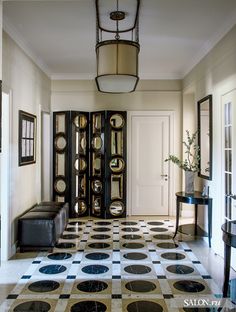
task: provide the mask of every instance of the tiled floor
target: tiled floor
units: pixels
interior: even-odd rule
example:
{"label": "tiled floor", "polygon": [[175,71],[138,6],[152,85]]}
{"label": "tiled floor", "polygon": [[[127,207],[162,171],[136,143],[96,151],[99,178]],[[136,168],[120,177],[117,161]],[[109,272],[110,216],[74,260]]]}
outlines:
{"label": "tiled floor", "polygon": [[[168,220],[100,220],[71,221],[52,254],[41,252],[32,259],[32,254],[26,253],[16,256],[16,263],[20,262],[22,267],[18,274],[19,279],[17,284],[5,289],[3,279],[1,287],[8,293],[7,298],[0,306],[0,311],[44,311],[101,312],[105,311],[120,312],[197,311],[217,311],[206,306],[224,305],[223,311],[235,311],[236,307],[230,300],[224,301],[221,297],[221,283],[218,287],[212,277],[195,254],[191,248],[196,242],[172,241],[174,225]],[[205,304],[205,309],[189,309],[191,304]],[[9,274],[15,274],[13,265],[11,270],[8,266]]]}

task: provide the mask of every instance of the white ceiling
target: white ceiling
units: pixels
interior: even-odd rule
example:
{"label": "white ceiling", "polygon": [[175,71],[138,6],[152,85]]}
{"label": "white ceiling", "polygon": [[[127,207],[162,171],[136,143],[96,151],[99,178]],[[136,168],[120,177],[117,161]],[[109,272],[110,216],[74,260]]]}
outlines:
{"label": "white ceiling", "polygon": [[[140,41],[139,74],[142,79],[175,79],[182,78],[230,29],[236,23],[236,0],[141,0],[140,17]],[[95,37],[95,0],[76,0],[22,1],[3,1],[3,27],[49,76],[55,79],[87,79],[94,78],[96,74]]]}

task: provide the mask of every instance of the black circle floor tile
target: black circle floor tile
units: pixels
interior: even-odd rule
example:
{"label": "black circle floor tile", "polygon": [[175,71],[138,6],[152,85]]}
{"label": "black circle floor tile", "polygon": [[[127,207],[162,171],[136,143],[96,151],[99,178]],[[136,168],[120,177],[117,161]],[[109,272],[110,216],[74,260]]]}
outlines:
{"label": "black circle floor tile", "polygon": [[107,309],[106,305],[98,301],[80,301],[72,306],[70,311],[73,312],[103,312],[107,311]]}
{"label": "black circle floor tile", "polygon": [[161,257],[168,260],[182,260],[186,258],[185,255],[184,255],[180,253],[170,252],[165,253],[161,254]]}
{"label": "black circle floor tile", "polygon": [[98,228],[93,228],[93,231],[98,232],[107,232],[112,230],[110,228],[102,227],[96,227]]}
{"label": "black circle floor tile", "polygon": [[107,225],[111,225],[112,223],[111,222],[103,221],[99,221],[94,223],[97,225],[105,225],[103,226]]}
{"label": "black circle floor tile", "polygon": [[97,249],[101,249],[110,247],[110,244],[98,242],[94,242],[96,243],[91,243],[87,245],[91,248]]}
{"label": "black circle floor tile", "polygon": [[82,282],[77,285],[77,289],[83,292],[89,292],[87,293],[96,292],[100,292],[104,290],[108,287],[108,284],[102,281],[96,280],[87,280]]}
{"label": "black circle floor tile", "polygon": [[22,303],[16,306],[13,311],[16,312],[46,312],[50,310],[51,308],[50,304],[46,302],[42,301],[28,301],[23,303]]}
{"label": "black circle floor tile", "polygon": [[168,240],[173,238],[173,236],[166,234],[156,234],[158,235],[154,235],[153,238],[160,240]]}
{"label": "black circle floor tile", "polygon": [[152,291],[156,289],[156,285],[153,283],[149,281],[141,280],[134,280],[136,281],[132,281],[125,284],[126,289],[127,289],[133,292],[148,292]]}
{"label": "black circle floor tile", "polygon": [[123,225],[129,225],[127,226],[132,225],[136,225],[139,223],[132,221],[125,221],[120,223]]}
{"label": "black circle floor tile", "polygon": [[199,282],[190,280],[182,280],[175,282],[173,285],[174,288],[180,291],[184,292],[195,293],[203,291],[205,288],[205,286]]}
{"label": "black circle floor tile", "polygon": [[59,288],[60,286],[61,285],[57,282],[52,280],[41,280],[43,281],[38,281],[33,283],[28,286],[28,289],[33,292],[48,292],[53,291]]}
{"label": "black circle floor tile", "polygon": [[[196,308],[184,308],[182,309],[186,312],[209,312],[212,310],[209,308],[200,308],[194,307]],[[218,311],[220,311],[219,309]],[[213,310],[214,312],[214,309]]]}
{"label": "black circle floor tile", "polygon": [[39,272],[45,274],[58,274],[63,272],[66,271],[66,267],[62,265],[46,265],[48,266],[44,266],[39,269]]}
{"label": "black circle floor tile", "polygon": [[84,273],[91,274],[101,274],[105,273],[110,269],[106,266],[102,265],[97,265],[98,264],[94,265],[88,265],[82,268],[82,270]]}
{"label": "black circle floor tile", "polygon": [[60,237],[63,239],[76,239],[80,237],[79,235],[73,234],[65,234]]}
{"label": "black circle floor tile", "polygon": [[168,229],[160,227],[153,227],[155,228],[150,228],[150,231],[157,232],[167,232],[168,230]]}
{"label": "black circle floor tile", "polygon": [[139,230],[139,228],[130,227],[127,227],[120,229],[125,232],[138,232]]}
{"label": "black circle floor tile", "polygon": [[148,225],[152,225],[157,226],[164,225],[164,223],[159,221],[150,221],[152,222],[147,222]]}
{"label": "black circle floor tile", "polygon": [[131,249],[139,249],[144,247],[144,244],[138,243],[125,243],[122,245],[124,248]]}
{"label": "black circle floor tile", "polygon": [[69,227],[64,230],[67,232],[77,232],[77,229],[74,227]]}
{"label": "black circle floor tile", "polygon": [[110,235],[102,234],[96,234],[91,236],[92,239],[96,239],[100,240],[112,238],[111,237]]}
{"label": "black circle floor tile", "polygon": [[150,301],[135,301],[131,303],[127,306],[127,311],[130,312],[162,312],[163,310],[162,306],[157,303]]}
{"label": "black circle floor tile", "polygon": [[130,260],[143,260],[147,258],[147,255],[143,253],[133,252],[129,253],[127,253],[123,255],[124,258]]}
{"label": "black circle floor tile", "polygon": [[75,247],[75,244],[73,243],[59,243],[55,244],[56,249],[57,248],[66,249]]}
{"label": "black circle floor tile", "polygon": [[159,243],[158,242],[157,247],[165,249],[173,249],[178,247],[178,244],[165,242],[161,242],[163,243]]}
{"label": "black circle floor tile", "polygon": [[76,226],[80,225],[84,225],[85,223],[86,222],[78,221],[72,221],[67,223],[70,225],[74,225]]}
{"label": "black circle floor tile", "polygon": [[127,266],[123,269],[128,273],[137,274],[146,274],[150,272],[151,272],[151,268],[147,266],[143,265],[129,265],[131,266]]}
{"label": "black circle floor tile", "polygon": [[133,234],[126,234],[128,235],[123,235],[122,238],[127,240],[131,240],[142,239],[142,236]]}
{"label": "black circle floor tile", "polygon": [[52,260],[64,260],[68,259],[72,257],[72,254],[68,253],[60,252],[62,253],[53,253],[48,255],[47,257]]}
{"label": "black circle floor tile", "polygon": [[104,260],[109,258],[109,254],[96,252],[94,253],[90,253],[84,256],[88,259],[91,260]]}
{"label": "black circle floor tile", "polygon": [[192,267],[185,265],[180,265],[176,264],[178,265],[171,265],[166,268],[167,271],[171,273],[178,274],[190,274],[194,272],[194,269]]}

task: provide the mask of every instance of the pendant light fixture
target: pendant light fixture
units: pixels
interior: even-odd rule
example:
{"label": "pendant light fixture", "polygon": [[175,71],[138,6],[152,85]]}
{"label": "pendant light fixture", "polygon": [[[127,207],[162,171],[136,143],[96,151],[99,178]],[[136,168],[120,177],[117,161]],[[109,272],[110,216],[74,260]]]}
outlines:
{"label": "pendant light fixture", "polygon": [[96,37],[97,41],[96,45],[97,67],[97,77],[95,78],[98,90],[102,92],[111,93],[125,93],[134,91],[137,85],[139,79],[138,74],[138,56],[140,48],[139,41],[139,12],[140,0],[96,0]]}

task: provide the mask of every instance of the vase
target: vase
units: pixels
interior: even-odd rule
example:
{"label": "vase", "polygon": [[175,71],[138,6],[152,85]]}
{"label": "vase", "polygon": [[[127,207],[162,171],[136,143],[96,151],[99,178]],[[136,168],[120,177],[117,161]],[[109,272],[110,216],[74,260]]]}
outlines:
{"label": "vase", "polygon": [[192,171],[185,171],[185,193],[190,193],[188,194],[194,193],[194,181],[195,173]]}

